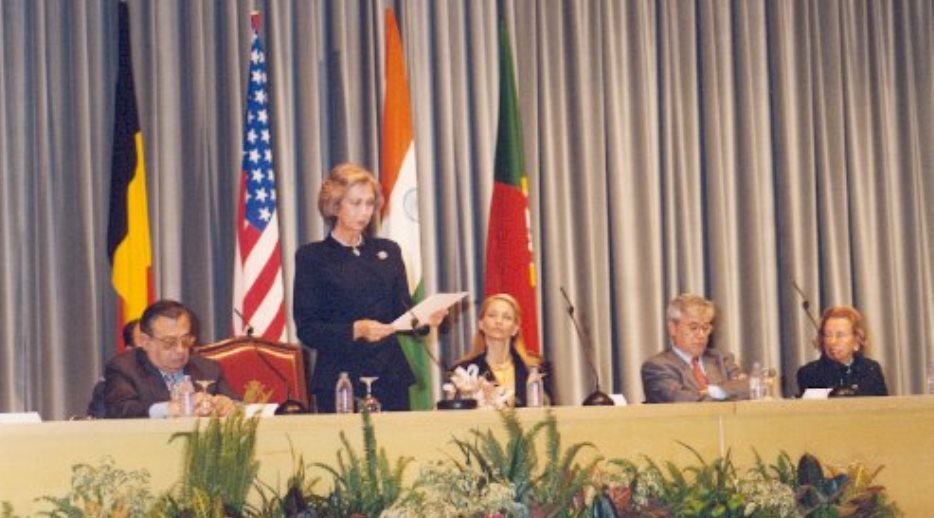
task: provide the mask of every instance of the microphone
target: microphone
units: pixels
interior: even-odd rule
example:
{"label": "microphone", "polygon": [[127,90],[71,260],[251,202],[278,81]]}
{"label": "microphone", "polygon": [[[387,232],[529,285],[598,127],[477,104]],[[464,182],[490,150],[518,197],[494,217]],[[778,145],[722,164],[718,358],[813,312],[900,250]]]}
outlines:
{"label": "microphone", "polygon": [[[291,385],[288,380],[276,366],[264,355],[254,343],[254,350],[260,360],[274,375],[282,384],[286,390],[286,399],[276,408],[275,415],[280,415],[303,414],[308,412],[307,406],[298,401],[291,398]],[[249,332],[252,333],[252,327],[248,327]]]}
{"label": "microphone", "polygon": [[584,356],[587,361],[590,368],[594,383],[594,390],[583,402],[583,406],[611,406],[615,405],[612,399],[600,389],[600,384],[599,375],[592,358],[592,345],[587,334],[582,329],[574,313],[574,307],[562,285],[559,288],[567,304],[567,312],[571,320],[579,339],[579,343]]}
{"label": "microphone", "polygon": [[234,314],[240,318],[242,324],[246,326],[246,336],[252,337],[254,333],[254,329],[250,323],[246,319],[242,313],[235,307],[233,309]]}
{"label": "microphone", "polygon": [[794,288],[802,300],[801,307],[806,314],[814,329],[819,332],[820,331],[818,322],[810,312],[810,303],[803,291],[797,284],[793,278],[791,281]]}
{"label": "microphone", "polygon": [[[276,366],[272,364],[260,350],[254,342],[253,347],[256,354],[260,360],[274,375],[284,386],[286,390],[286,399],[276,408],[275,415],[303,414],[308,412],[307,406],[298,401],[291,398],[291,386],[288,380]],[[254,328],[246,319],[242,313],[234,306],[233,311],[240,319],[242,323],[246,326],[246,336],[253,338],[254,332]]]}

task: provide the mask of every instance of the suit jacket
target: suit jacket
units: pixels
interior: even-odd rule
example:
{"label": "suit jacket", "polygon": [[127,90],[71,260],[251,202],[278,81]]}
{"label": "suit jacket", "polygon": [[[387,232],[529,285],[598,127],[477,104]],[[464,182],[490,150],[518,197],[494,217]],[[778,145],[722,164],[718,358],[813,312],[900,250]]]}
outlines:
{"label": "suit jacket", "polygon": [[[155,403],[169,401],[171,396],[160,371],[149,360],[143,348],[133,348],[114,357],[107,364],[105,369],[104,398],[107,418],[149,417],[149,407]],[[192,354],[183,372],[191,377],[192,381],[209,379],[214,381],[208,391],[213,394],[222,394],[234,399],[240,398],[227,382],[220,364],[212,360]]]}
{"label": "suit jacket", "polygon": [[362,376],[377,376],[378,380],[373,386],[373,393],[382,404],[383,410],[409,410],[409,388],[416,380],[395,334],[375,343],[353,340],[353,322],[366,318],[389,324],[410,309],[413,304],[409,293],[405,267],[399,246],[394,241],[373,237],[366,237],[355,253],[328,235],[324,240],[304,245],[296,253],[293,313],[299,339],[306,346],[316,350],[316,359],[310,387],[318,412],[334,412],[334,390],[340,372],[348,372],[357,398],[365,395],[364,385],[357,380]]}
{"label": "suit jacket", "polygon": [[[693,375],[692,367],[669,348],[644,362],[641,369],[642,382],[647,403],[685,402],[698,401],[714,401],[709,395],[701,393],[701,389]],[[707,348],[702,357],[703,366],[710,385],[720,386],[726,392],[728,400],[749,399],[749,383],[743,371],[738,367],[730,354]]]}

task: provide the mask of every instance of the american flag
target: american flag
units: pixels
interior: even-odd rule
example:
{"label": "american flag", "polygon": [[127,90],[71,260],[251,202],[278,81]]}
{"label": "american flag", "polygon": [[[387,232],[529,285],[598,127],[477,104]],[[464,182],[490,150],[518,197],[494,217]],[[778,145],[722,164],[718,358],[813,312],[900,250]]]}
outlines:
{"label": "american flag", "polygon": [[276,341],[286,341],[286,326],[275,180],[270,129],[265,58],[258,32],[259,14],[252,14],[253,31],[250,58],[246,118],[238,209],[236,258],[234,278],[234,303],[233,329],[240,334],[252,333],[257,336]]}

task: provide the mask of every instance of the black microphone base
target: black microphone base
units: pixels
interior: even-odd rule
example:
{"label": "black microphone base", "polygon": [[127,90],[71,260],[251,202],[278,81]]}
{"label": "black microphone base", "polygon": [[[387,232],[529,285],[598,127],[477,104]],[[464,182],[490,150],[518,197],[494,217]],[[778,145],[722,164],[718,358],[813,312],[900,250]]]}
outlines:
{"label": "black microphone base", "polygon": [[583,402],[583,406],[615,406],[615,402],[606,394],[598,389],[597,389],[586,398]]}
{"label": "black microphone base", "polygon": [[477,399],[454,399],[452,400],[442,400],[437,402],[437,410],[469,410],[476,409],[478,405]]}
{"label": "black microphone base", "polygon": [[282,403],[279,404],[274,413],[276,415],[292,415],[308,413],[308,408],[300,402],[292,399],[288,399]]}

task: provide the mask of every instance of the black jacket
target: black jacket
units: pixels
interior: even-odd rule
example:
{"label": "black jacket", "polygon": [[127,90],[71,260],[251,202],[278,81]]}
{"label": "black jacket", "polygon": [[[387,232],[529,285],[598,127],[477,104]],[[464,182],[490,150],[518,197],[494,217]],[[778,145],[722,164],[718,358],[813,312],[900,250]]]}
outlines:
{"label": "black jacket", "polygon": [[[510,347],[510,352],[515,372],[515,407],[525,407],[527,399],[526,394],[526,385],[528,380],[529,368],[515,349],[516,348]],[[458,367],[466,368],[472,364],[476,364],[479,370],[479,375],[484,377],[491,381],[496,382],[491,369],[485,358],[485,352],[462,360],[455,365],[451,370],[453,371]],[[545,376],[543,382],[543,386],[546,397],[551,401],[550,376]],[[546,373],[545,364],[537,366],[541,372]]]}
{"label": "black jacket", "polygon": [[797,382],[800,396],[808,388],[850,389],[858,396],[884,396],[889,394],[880,365],[873,360],[857,355],[849,366],[843,365],[822,354],[820,359],[810,362],[797,370]]}

